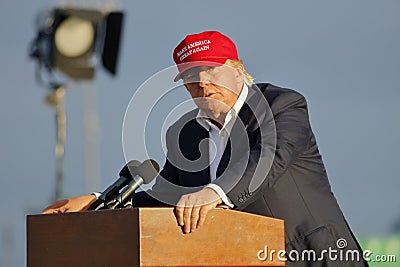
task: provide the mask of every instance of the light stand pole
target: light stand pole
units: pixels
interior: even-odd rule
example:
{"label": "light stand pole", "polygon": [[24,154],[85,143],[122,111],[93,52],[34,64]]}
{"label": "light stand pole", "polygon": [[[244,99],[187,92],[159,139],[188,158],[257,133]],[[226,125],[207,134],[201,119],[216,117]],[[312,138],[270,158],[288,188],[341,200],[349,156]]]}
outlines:
{"label": "light stand pole", "polygon": [[65,150],[66,128],[66,115],[64,107],[65,89],[63,85],[54,85],[54,91],[46,96],[46,102],[55,107],[56,115],[56,132],[57,140],[55,149],[56,161],[56,178],[55,197],[54,195],[55,201],[61,198],[63,194],[63,165]]}

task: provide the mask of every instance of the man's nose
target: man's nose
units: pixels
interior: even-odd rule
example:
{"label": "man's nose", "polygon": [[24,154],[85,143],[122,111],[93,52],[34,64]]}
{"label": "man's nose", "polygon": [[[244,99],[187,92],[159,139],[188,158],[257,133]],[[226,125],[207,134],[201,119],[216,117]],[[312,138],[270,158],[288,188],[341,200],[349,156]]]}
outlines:
{"label": "man's nose", "polygon": [[210,82],[210,76],[207,72],[203,71],[202,71],[200,72],[199,73],[199,86],[203,88],[209,86]]}

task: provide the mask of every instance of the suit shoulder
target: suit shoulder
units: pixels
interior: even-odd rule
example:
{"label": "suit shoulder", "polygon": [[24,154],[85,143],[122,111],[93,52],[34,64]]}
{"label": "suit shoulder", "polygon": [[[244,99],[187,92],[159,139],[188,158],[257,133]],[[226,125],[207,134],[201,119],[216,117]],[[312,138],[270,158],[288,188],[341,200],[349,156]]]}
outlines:
{"label": "suit shoulder", "polygon": [[198,113],[199,110],[198,109],[194,109],[184,114],[167,129],[167,135],[175,135],[179,133],[185,127],[189,127],[192,125],[197,124],[196,117]]}
{"label": "suit shoulder", "polygon": [[288,97],[301,98],[305,98],[302,94],[297,91],[293,89],[281,87],[268,83],[259,83],[254,85],[267,97],[267,99],[273,100],[277,97],[284,96]]}
{"label": "suit shoulder", "polygon": [[307,103],[305,98],[302,94],[295,90],[281,87],[267,83],[255,84],[255,86],[262,92],[264,96],[267,100],[271,108],[275,114],[288,108],[294,106],[299,106],[306,107]]}

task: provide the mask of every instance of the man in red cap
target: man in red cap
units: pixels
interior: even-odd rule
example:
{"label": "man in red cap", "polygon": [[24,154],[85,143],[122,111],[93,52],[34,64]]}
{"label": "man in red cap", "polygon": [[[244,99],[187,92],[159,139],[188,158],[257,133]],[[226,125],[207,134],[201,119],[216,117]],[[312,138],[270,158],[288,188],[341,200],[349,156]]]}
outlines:
{"label": "man in red cap", "polygon": [[[287,259],[286,266],[367,266],[360,247],[345,219],[332,192],[322,160],[309,122],[306,99],[296,91],[267,84],[253,84],[253,78],[246,71],[238,55],[235,44],[227,36],[215,31],[208,31],[189,35],[174,49],[173,57],[179,71],[174,81],[182,79],[186,88],[199,108],[184,115],[168,129],[166,138],[168,151],[165,165],[152,189],[133,194],[133,206],[158,206],[175,205],[177,221],[185,233],[191,233],[203,224],[209,211],[219,205],[225,205],[230,208],[257,214],[284,219]],[[44,213],[75,211],[85,210],[96,198],[93,194],[59,201],[45,209]],[[343,249],[343,253],[352,250],[359,252],[359,258],[340,260],[330,258],[324,251],[337,248],[335,243],[340,239],[346,239],[347,247]],[[301,251],[312,250],[322,257],[314,261],[306,261],[291,259],[289,254],[291,250]]]}

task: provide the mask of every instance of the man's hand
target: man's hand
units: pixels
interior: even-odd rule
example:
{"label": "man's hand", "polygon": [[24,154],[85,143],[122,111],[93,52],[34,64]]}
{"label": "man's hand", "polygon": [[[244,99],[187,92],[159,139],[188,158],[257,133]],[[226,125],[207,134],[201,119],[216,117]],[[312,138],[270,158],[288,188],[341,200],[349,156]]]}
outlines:
{"label": "man's hand", "polygon": [[211,188],[205,188],[200,191],[194,193],[183,195],[178,202],[176,209],[176,215],[179,225],[183,227],[184,233],[189,233],[194,232],[198,228],[202,226],[206,218],[208,212],[216,207],[217,205],[222,203],[222,201],[218,194]]}
{"label": "man's hand", "polygon": [[49,206],[42,211],[43,214],[57,213],[70,212],[84,211],[85,210],[96,200],[96,196],[92,195],[87,195],[83,196],[80,196],[72,198],[60,200],[57,201],[53,204]]}

